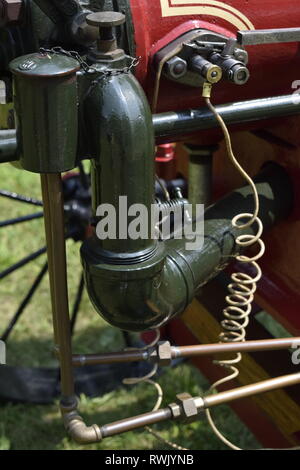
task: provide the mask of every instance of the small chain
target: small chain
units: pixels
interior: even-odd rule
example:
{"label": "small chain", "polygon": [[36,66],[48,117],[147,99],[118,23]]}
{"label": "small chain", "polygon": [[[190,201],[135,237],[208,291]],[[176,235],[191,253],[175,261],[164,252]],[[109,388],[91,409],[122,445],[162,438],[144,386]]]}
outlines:
{"label": "small chain", "polygon": [[108,76],[117,75],[125,73],[128,74],[135,67],[139,64],[141,57],[136,58],[130,57],[131,63],[127,66],[120,69],[110,69],[98,70],[94,67],[90,67],[84,60],[77,51],[68,51],[59,46],[57,46],[50,49],[44,48],[40,48],[39,52],[42,54],[53,54],[64,55],[72,58],[78,61],[81,67],[85,73],[93,74],[91,73],[99,73],[103,76]]}

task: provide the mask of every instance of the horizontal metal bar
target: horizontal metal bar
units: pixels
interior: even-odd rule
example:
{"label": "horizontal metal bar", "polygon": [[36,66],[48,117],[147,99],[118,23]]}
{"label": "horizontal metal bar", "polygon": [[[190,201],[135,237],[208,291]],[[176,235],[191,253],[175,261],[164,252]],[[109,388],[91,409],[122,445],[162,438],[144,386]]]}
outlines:
{"label": "horizontal metal bar", "polygon": [[[221,343],[213,344],[182,346],[171,346],[171,359],[211,355],[223,353],[238,352],[248,352],[269,351],[289,349],[295,347],[300,347],[300,337],[293,337],[289,338],[267,339],[241,342]],[[122,363],[140,361],[145,361],[149,359],[154,361],[159,359],[158,354],[152,355],[156,348],[149,348],[142,350],[132,350],[101,354],[73,355],[72,360],[73,366],[77,367],[87,365]]]}
{"label": "horizontal metal bar", "polygon": [[245,386],[236,388],[228,391],[218,393],[218,394],[208,396],[207,397],[200,399],[204,401],[204,406],[207,408],[226,403],[251,396],[294,385],[300,384],[300,372],[298,373],[292,374],[271,379]]}
{"label": "horizontal metal bar", "polygon": [[[245,386],[236,388],[231,390],[204,397],[193,397],[194,403],[199,413],[205,408],[210,408],[214,406],[255,395],[286,387],[292,386],[300,383],[300,373],[296,373],[271,379]],[[178,415],[175,417],[172,412],[170,404],[169,407],[121,420],[99,427],[101,438],[109,437],[118,434],[168,420],[184,417],[184,413],[181,406],[178,407]],[[100,439],[95,436],[94,442]],[[75,416],[76,421],[78,422],[78,416]]]}
{"label": "horizontal metal bar", "polygon": [[[280,117],[290,116],[300,114],[300,99],[298,95],[284,95],[286,96],[273,97],[244,101],[216,106],[218,112],[227,124],[238,124],[251,122]],[[174,111],[153,115],[153,121],[156,138],[173,137],[189,134],[194,132],[218,127],[219,125],[216,119],[209,109],[205,107],[198,109],[192,109],[175,112]]]}
{"label": "horizontal metal bar", "polygon": [[100,431],[103,438],[111,436],[125,432],[143,427],[147,425],[151,425],[160,422],[168,420],[172,418],[172,413],[169,408],[159,409],[159,410],[147,413],[133,417],[111,423],[100,427]]}
{"label": "horizontal metal bar", "polygon": [[[300,102],[299,95],[288,95],[258,99],[220,105],[215,107],[227,124],[240,124],[281,117],[285,117],[300,114]],[[156,138],[176,137],[203,130],[206,130],[218,127],[219,125],[213,114],[205,107],[198,109],[191,109],[175,112],[172,111],[153,115],[153,121]],[[5,134],[8,131],[0,131],[0,163],[10,161],[16,158],[15,152],[17,148],[16,135],[15,130],[10,131],[11,149],[11,154],[5,150],[6,141]]]}
{"label": "horizontal metal bar", "polygon": [[261,30],[239,31],[237,33],[237,41],[243,46],[255,45],[270,44],[279,43],[300,42],[300,27],[296,28],[285,28],[273,29]]}
{"label": "horizontal metal bar", "polygon": [[130,362],[143,361],[148,359],[148,354],[147,350],[134,350],[130,351],[123,351],[111,353],[103,354],[72,355],[72,362],[74,367],[89,365],[109,364],[118,363],[125,363]]}
{"label": "horizontal metal bar", "polygon": [[256,340],[250,341],[212,344],[203,345],[185,346],[175,348],[171,348],[178,351],[174,357],[182,357],[180,358],[189,357],[211,355],[223,353],[238,352],[248,352],[269,351],[289,349],[295,347],[300,347],[300,337],[296,337],[292,338],[286,338],[262,340]]}

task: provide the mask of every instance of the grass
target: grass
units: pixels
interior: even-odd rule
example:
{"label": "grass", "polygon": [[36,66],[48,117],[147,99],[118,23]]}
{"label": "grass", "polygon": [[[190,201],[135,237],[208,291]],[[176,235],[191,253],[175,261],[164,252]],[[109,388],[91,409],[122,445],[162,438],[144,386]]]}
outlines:
{"label": "grass", "polygon": [[[58,410],[58,404],[43,406],[4,403],[0,407],[0,450],[10,449],[19,450],[69,450],[81,448],[69,439],[64,430]],[[7,344],[7,364],[29,366],[53,366],[57,365],[51,354],[52,344],[51,309],[47,275],[39,288],[38,292],[16,326]],[[121,387],[113,392],[92,399],[81,395],[80,412],[88,423],[104,423],[151,410],[156,400],[155,391],[148,383],[135,386]],[[85,292],[81,306],[74,339],[74,352],[112,351],[124,347],[122,333],[108,325],[94,312]],[[0,271],[45,244],[42,219],[14,226],[0,229]],[[0,312],[0,331],[2,331],[44,263],[46,258],[42,256],[0,282],[1,307]],[[196,422],[186,425],[175,423],[165,423],[154,427],[164,437],[190,449],[225,449],[224,445],[215,437],[204,416],[200,416]],[[200,394],[208,388],[208,384],[202,375],[194,368],[186,363],[168,370],[157,379],[164,390],[164,405],[174,401],[174,394],[185,391],[195,395]],[[8,164],[2,164],[0,168],[0,188],[11,190],[30,196],[41,198],[39,176],[19,170]],[[250,432],[228,406],[220,406],[214,412],[217,425],[236,444],[244,448],[257,448],[258,444]],[[104,440],[102,443],[86,446],[85,449],[169,449],[144,430],[140,430]],[[79,244],[67,241],[69,288],[70,300],[74,298],[80,275]],[[39,210],[39,208],[1,198],[1,220],[15,217]]]}

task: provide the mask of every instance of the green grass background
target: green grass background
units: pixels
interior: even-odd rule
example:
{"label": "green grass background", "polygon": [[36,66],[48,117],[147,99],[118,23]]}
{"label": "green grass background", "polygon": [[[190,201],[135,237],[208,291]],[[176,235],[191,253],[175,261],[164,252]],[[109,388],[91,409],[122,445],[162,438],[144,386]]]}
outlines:
{"label": "green grass background", "polygon": [[[8,449],[59,450],[83,449],[69,439],[64,430],[58,409],[58,403],[46,406],[8,404],[0,404],[0,450]],[[52,346],[51,308],[47,275],[37,293],[19,321],[7,343],[7,364],[29,366],[58,366],[51,354]],[[156,391],[148,384],[141,384],[137,386],[124,386],[108,394],[91,399],[81,395],[80,411],[86,422],[102,424],[151,410],[156,400]],[[118,330],[108,325],[94,312],[85,292],[74,337],[74,353],[113,351],[124,347],[122,335]],[[0,271],[41,247],[45,244],[42,219],[0,229]],[[3,331],[46,259],[46,255],[42,256],[0,282],[0,331]],[[175,422],[154,426],[155,430],[160,432],[163,437],[190,449],[222,449],[226,448],[213,434],[203,414],[194,424],[182,425]],[[186,363],[167,371],[157,379],[164,391],[164,405],[174,401],[175,394],[185,391],[195,395],[203,393],[209,385],[197,369]],[[15,168],[9,164],[1,164],[0,169],[0,189],[6,189],[37,198],[41,197],[39,176]],[[258,448],[258,442],[228,406],[220,406],[213,412],[218,426],[234,443],[244,448]],[[170,449],[144,430],[141,430],[106,439],[101,443],[84,447],[86,449]],[[70,301],[74,298],[81,270],[79,256],[79,244],[68,240],[67,245],[69,288]],[[41,210],[40,208],[0,198],[0,221]]]}

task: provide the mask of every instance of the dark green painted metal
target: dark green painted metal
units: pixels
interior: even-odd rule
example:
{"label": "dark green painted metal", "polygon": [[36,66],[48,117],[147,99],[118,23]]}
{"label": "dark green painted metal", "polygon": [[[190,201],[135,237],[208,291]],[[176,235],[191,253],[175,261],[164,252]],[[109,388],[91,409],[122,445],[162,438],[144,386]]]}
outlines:
{"label": "dark green painted metal", "polygon": [[0,163],[2,163],[14,161],[18,159],[17,153],[16,132],[15,130],[1,130],[0,133]]}
{"label": "dark green painted metal", "polygon": [[24,169],[38,173],[56,173],[66,171],[76,167],[78,127],[78,106],[76,73],[79,68],[79,63],[72,58],[55,54],[47,55],[38,53],[21,57],[11,62],[10,68],[14,76],[14,103],[17,119],[17,139],[19,147],[21,165]]}
{"label": "dark green painted metal", "polygon": [[[245,123],[258,120],[265,119],[276,118],[284,116],[299,114],[300,110],[300,106],[295,104],[295,100],[293,95],[286,95],[288,96],[271,97],[260,100],[232,103],[217,106],[218,111],[222,116],[227,124]],[[153,123],[157,142],[164,142],[181,136],[187,134],[218,127],[219,125],[209,110],[205,108],[201,108],[196,110],[186,110],[181,113],[177,112],[162,113],[153,115]],[[89,158],[93,158],[92,149],[89,148],[89,134],[83,131],[86,124],[84,116],[83,116],[79,127],[81,135],[79,139],[79,154],[82,159]],[[82,101],[90,85],[82,75],[79,81],[79,93]],[[0,152],[2,143],[0,133]],[[6,161],[10,161],[10,155]],[[11,145],[17,145],[16,142]]]}
{"label": "dark green painted metal", "polygon": [[[295,100],[295,96],[291,94],[277,97],[270,97],[239,102],[223,104],[216,106],[218,112],[227,124],[240,124],[281,117],[296,115],[300,113],[300,104]],[[175,112],[172,111],[153,115],[153,122],[155,130],[155,134],[159,142],[164,142],[174,138],[179,136],[191,134],[200,131],[214,128],[218,126],[217,120],[207,107],[197,109],[192,109]]]}
{"label": "dark green painted metal", "polygon": [[[186,250],[186,240],[171,240],[159,243],[157,252],[148,260],[135,264],[109,264],[104,261],[96,236],[84,242],[81,252],[85,273],[85,281],[90,298],[95,308],[104,319],[113,325],[125,330],[140,331],[161,326],[171,318],[183,312],[194,297],[198,289],[219,273],[232,260],[232,256],[237,250],[235,243],[236,230],[232,228],[231,221],[232,217],[241,212],[251,212],[253,208],[253,197],[250,186],[246,186],[236,191],[207,209],[205,217],[205,234],[204,245],[201,250]],[[277,220],[288,215],[293,205],[293,195],[291,181],[283,168],[272,163],[255,179],[261,202],[260,216],[266,229],[273,225]],[[251,228],[243,233],[252,233]]]}
{"label": "dark green painted metal", "polygon": [[[91,87],[84,100],[84,114],[83,119],[89,132],[87,137],[90,147],[90,154],[97,157],[92,160],[92,193],[94,214],[99,204],[111,204],[119,212],[119,196],[127,196],[128,207],[138,202],[149,208],[153,201],[154,187],[154,134],[150,109],[144,93],[138,82],[131,73],[120,73],[117,75],[113,75],[101,78],[97,86]],[[154,247],[154,243],[149,236],[146,240],[130,240],[127,236],[123,239],[99,241],[99,245],[105,250],[122,255],[122,253],[135,255],[139,252],[152,251]],[[95,76],[89,79],[95,81]],[[149,222],[149,234],[151,229]]]}

